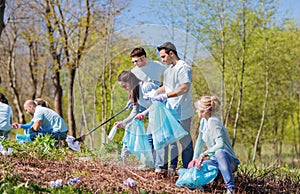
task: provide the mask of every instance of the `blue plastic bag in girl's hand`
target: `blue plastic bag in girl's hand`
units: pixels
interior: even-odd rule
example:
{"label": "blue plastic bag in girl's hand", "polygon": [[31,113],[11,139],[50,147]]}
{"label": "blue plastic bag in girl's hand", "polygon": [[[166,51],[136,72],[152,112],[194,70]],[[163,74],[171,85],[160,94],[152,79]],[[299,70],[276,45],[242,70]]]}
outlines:
{"label": "blue plastic bag in girl's hand", "polygon": [[180,139],[188,134],[181,125],[174,117],[170,111],[164,106],[166,105],[160,102],[156,101],[149,107],[149,121],[148,128],[150,132],[153,136],[153,139],[154,149],[160,149],[164,147],[169,144],[171,144],[180,140]]}
{"label": "blue plastic bag in girl's hand", "polygon": [[146,164],[150,166],[154,166],[154,162],[152,153],[152,149],[148,139],[148,136],[145,131],[144,125],[142,121],[135,119],[134,119],[131,124],[129,124],[127,130],[126,128],[125,132],[122,142],[123,140],[124,145],[126,145],[129,151],[139,158],[143,164]]}
{"label": "blue plastic bag in girl's hand", "polygon": [[204,185],[211,182],[212,181],[217,177],[218,173],[218,168],[214,166],[206,164],[202,164],[201,166],[201,170],[197,169],[197,167],[189,168],[191,169],[182,168],[178,170],[179,177],[177,181],[176,182],[176,186],[180,187],[182,186],[186,186],[191,189],[199,187],[201,188]]}

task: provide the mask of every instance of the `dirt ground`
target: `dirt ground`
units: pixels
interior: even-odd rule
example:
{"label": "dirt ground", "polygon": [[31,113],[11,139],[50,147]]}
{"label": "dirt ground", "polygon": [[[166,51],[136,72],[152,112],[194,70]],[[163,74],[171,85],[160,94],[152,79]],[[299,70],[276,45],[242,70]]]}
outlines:
{"label": "dirt ground", "polygon": [[[1,164],[5,163],[2,169],[1,178],[3,178],[3,172],[13,171],[13,175],[17,175],[21,178],[20,183],[33,182],[43,187],[49,187],[51,181],[62,179],[62,184],[67,184],[68,179],[80,177],[80,181],[72,185],[75,187],[82,187],[86,191],[92,191],[92,193],[120,193],[124,192],[131,193],[201,193],[200,189],[191,190],[187,188],[181,188],[174,186],[178,176],[169,176],[163,177],[156,174],[152,171],[140,171],[136,169],[137,165],[118,163],[111,161],[104,161],[86,158],[70,158],[64,161],[41,160],[39,159],[30,157],[22,159],[11,157],[0,157]],[[238,193],[300,193],[299,185],[291,185],[290,183],[286,182],[275,181],[271,179],[254,179],[250,177],[235,174],[235,181],[238,188]],[[204,193],[226,193],[225,185],[222,180],[222,177],[217,177],[217,179],[211,183],[204,186]],[[131,187],[123,183],[126,179],[131,178],[136,185]]]}

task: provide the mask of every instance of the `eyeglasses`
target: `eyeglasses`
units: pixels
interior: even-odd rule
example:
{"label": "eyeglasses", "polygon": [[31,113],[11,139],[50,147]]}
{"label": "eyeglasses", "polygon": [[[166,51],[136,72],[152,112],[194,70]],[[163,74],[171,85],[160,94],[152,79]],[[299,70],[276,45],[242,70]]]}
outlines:
{"label": "eyeglasses", "polygon": [[136,58],[138,59],[132,59],[131,63],[132,62],[133,63],[137,63],[138,62],[140,58]]}

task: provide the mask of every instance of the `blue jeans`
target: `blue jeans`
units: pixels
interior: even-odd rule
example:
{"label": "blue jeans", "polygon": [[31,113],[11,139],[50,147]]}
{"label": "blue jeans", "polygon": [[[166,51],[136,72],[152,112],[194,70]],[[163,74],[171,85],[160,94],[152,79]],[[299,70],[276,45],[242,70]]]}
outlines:
{"label": "blue jeans", "polygon": [[168,169],[168,161],[169,147],[170,149],[170,158],[171,156],[170,168],[177,168],[178,162],[178,149],[177,142],[174,143],[169,145],[162,148],[158,150],[156,150],[156,157],[155,166],[156,168],[165,169],[165,170]]}
{"label": "blue jeans", "polygon": [[212,165],[218,168],[221,173],[225,183],[226,183],[226,188],[231,190],[235,190],[236,188],[234,184],[233,171],[234,173],[237,169],[240,162],[236,159],[229,155],[224,149],[219,149],[221,150],[217,150],[215,153],[216,160],[206,160],[202,162],[206,164]]}
{"label": "blue jeans", "polygon": [[[179,121],[182,126],[188,133],[188,135],[187,135],[181,139],[179,141],[182,147],[182,159],[183,167],[186,168],[193,157],[193,152],[194,154],[192,139],[190,134],[190,130],[191,118],[185,120]],[[156,165],[155,165],[157,168],[166,169],[168,168],[168,146],[156,151]],[[170,153],[171,163],[170,167],[175,168],[177,167],[178,159],[178,150],[177,143],[172,143],[174,144],[170,144]]]}
{"label": "blue jeans", "polygon": [[30,135],[30,139],[33,141],[35,140],[38,135],[44,136],[42,135],[50,134],[54,139],[59,140],[65,140],[67,136],[67,131],[65,132],[46,132],[34,131],[30,130],[29,135]]}

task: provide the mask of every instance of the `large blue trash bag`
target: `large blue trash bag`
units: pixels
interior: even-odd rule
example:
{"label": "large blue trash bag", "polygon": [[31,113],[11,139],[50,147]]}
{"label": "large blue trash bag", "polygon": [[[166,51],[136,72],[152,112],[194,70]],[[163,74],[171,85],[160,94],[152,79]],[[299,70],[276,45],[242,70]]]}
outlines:
{"label": "large blue trash bag", "polygon": [[125,131],[125,132],[124,136],[122,140],[124,145],[126,145],[129,151],[139,158],[143,164],[146,164],[153,168],[154,164],[154,161],[152,153],[152,149],[148,139],[148,135],[146,134],[144,125],[142,121],[135,119],[128,126]]}
{"label": "large blue trash bag", "polygon": [[181,187],[181,186],[185,186],[191,189],[198,188],[196,187],[202,188],[202,186],[212,181],[217,177],[218,173],[218,168],[214,166],[206,164],[202,164],[201,166],[201,170],[197,169],[197,167],[189,168],[191,169],[182,168],[178,170],[179,177],[177,181],[176,182],[176,186]]}
{"label": "large blue trash bag", "polygon": [[152,135],[153,137],[153,142],[154,148],[155,150],[160,149],[168,145],[178,141],[183,137],[187,135],[188,134],[181,125],[174,117],[170,111],[166,108],[164,104],[158,101],[154,101],[152,105],[149,108],[149,120],[148,129]]}

